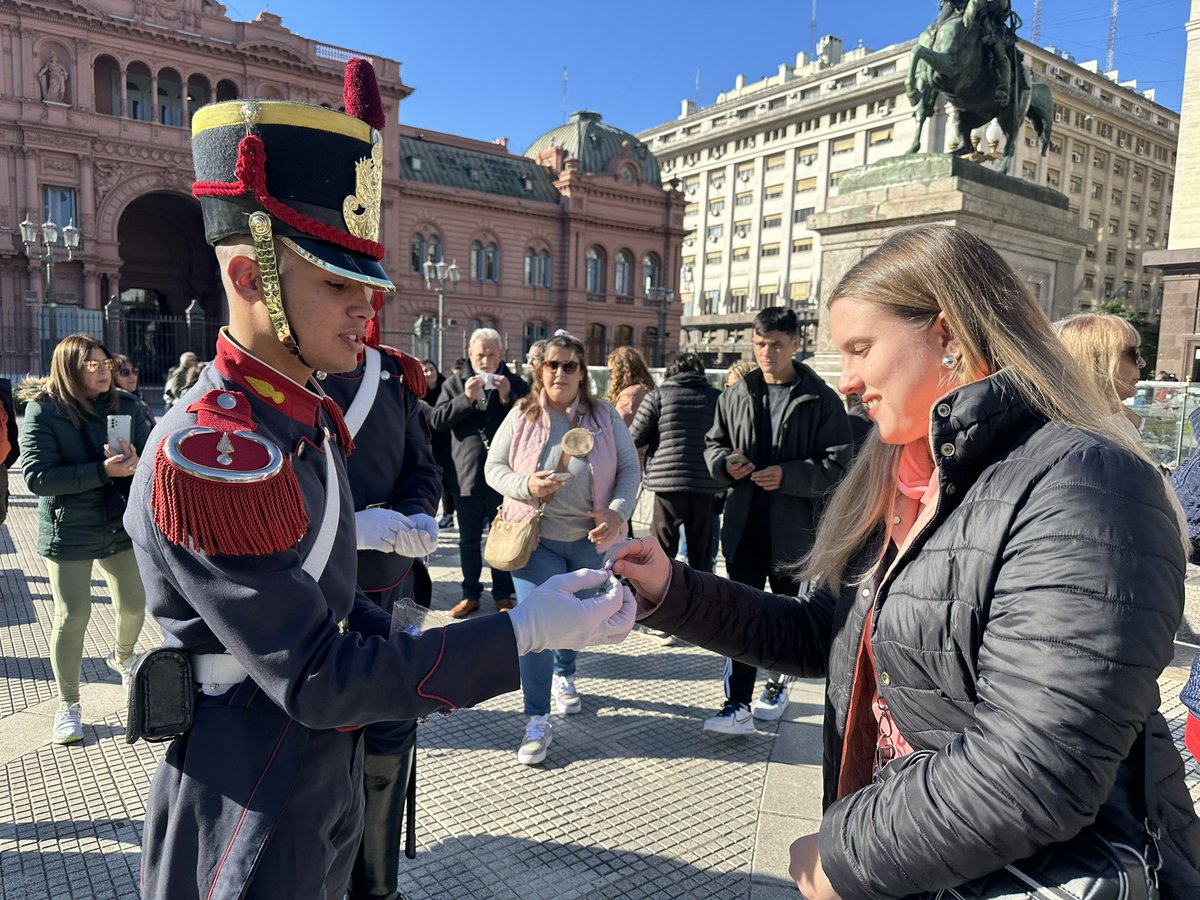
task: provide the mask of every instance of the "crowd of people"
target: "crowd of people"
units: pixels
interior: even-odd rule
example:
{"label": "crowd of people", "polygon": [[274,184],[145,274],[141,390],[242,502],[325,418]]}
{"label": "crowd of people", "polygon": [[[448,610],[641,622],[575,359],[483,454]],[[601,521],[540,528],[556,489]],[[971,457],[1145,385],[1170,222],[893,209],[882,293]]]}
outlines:
{"label": "crowd of people", "polygon": [[[501,334],[481,327],[449,374],[380,342],[377,315],[393,286],[383,267],[377,220],[346,205],[383,124],[369,63],[349,62],[344,112],[289,103],[212,103],[192,117],[198,196],[230,313],[209,366],[188,352],[169,376],[157,425],[129,360],[82,334],[55,347],[49,376],[19,385],[21,472],[38,499],[38,550],[46,559],[54,605],[51,658],[60,704],[51,740],[70,744],[83,738],[79,685],[94,563],[108,581],[117,622],[107,663],[132,690],[129,737],[171,741],[152,784],[143,832],[142,893],[148,899],[211,896],[396,898],[402,821],[412,813],[417,720],[522,688],[526,721],[516,761],[537,766],[552,747],[552,715],[580,712],[579,650],[622,640],[639,623],[709,650],[723,670],[723,703],[702,729],[733,737],[783,715],[792,677],[825,678],[824,813],[818,830],[791,843],[789,874],[804,897],[1006,896],[1007,886],[1124,885],[1133,897],[1200,896],[1200,823],[1183,779],[1183,763],[1159,708],[1158,683],[1182,617],[1185,563],[1200,544],[1200,457],[1178,468],[1172,485],[1147,458],[1125,404],[1144,365],[1136,331],[1100,315],[1051,323],[1020,278],[991,246],[960,227],[929,225],[898,231],[850,269],[829,294],[825,309],[842,369],[836,391],[799,359],[800,323],[787,307],[760,309],[753,322],[753,361],[731,367],[719,392],[694,354],[675,356],[658,384],[632,347],[612,351],[607,399],[595,395],[585,362],[590,348],[566,330],[527,348],[528,379],[509,367]],[[426,627],[420,610],[432,597],[424,562],[449,524],[457,523],[462,590],[448,627]],[[1200,745],[1200,661],[1185,692],[1190,746]],[[252,173],[282,159],[271,188],[306,210],[263,202]],[[650,534],[629,535],[641,489],[654,492]],[[164,647],[134,655],[147,610],[163,631]],[[340,183],[316,186],[302,177],[301,156]],[[727,577],[715,576],[717,518]],[[484,562],[490,569],[491,606],[483,608]]]}

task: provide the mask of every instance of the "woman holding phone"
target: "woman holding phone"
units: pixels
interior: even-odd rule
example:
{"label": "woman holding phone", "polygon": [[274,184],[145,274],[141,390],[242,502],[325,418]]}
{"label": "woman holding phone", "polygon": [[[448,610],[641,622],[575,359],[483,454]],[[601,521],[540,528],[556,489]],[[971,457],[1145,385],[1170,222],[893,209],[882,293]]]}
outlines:
{"label": "woman holding phone", "polygon": [[[504,497],[501,515],[507,521],[523,521],[541,512],[539,542],[525,566],[513,572],[518,606],[548,577],[579,569],[601,567],[604,552],[625,535],[641,476],[636,448],[621,416],[611,404],[591,395],[583,343],[561,330],[548,340],[543,357],[533,365],[533,389],[512,408],[491,442],[485,469],[486,482]],[[518,754],[519,763],[533,765],[543,762],[552,737],[549,716],[552,698],[559,714],[573,714],[581,711],[581,700],[575,686],[576,651],[548,650],[520,657],[525,714],[530,718]]]}
{"label": "woman holding phone", "polygon": [[[60,704],[53,723],[52,742],[60,744],[78,742],[83,736],[79,688],[84,640],[90,616],[92,562],[98,562],[110,589],[116,620],[114,647],[106,661],[127,686],[135,646],[144,621],[145,597],[130,541],[122,523],[128,484],[150,432],[150,424],[137,398],[116,388],[111,369],[112,361],[105,347],[87,334],[74,334],[62,340],[53,351],[49,378],[25,380],[17,391],[27,404],[19,440],[24,480],[38,498],[39,532],[37,550],[46,559],[54,605],[50,653]],[[120,443],[119,448],[108,445],[110,432]]]}

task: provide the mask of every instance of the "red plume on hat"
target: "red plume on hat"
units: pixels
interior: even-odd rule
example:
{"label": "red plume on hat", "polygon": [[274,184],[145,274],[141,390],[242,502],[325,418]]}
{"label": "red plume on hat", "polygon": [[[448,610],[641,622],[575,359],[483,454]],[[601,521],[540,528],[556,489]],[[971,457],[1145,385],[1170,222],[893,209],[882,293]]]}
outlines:
{"label": "red plume on hat", "polygon": [[382,102],[373,66],[366,59],[355,57],[349,60],[345,68],[343,97],[345,112],[367,123],[377,130],[382,131],[386,123]]}

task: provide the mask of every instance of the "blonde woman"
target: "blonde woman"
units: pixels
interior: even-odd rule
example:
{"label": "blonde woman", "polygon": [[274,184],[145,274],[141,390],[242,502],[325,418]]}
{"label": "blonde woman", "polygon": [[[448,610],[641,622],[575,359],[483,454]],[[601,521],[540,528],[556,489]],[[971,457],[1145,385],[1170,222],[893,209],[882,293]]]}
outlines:
{"label": "blonde woman", "polygon": [[610,381],[607,399],[617,410],[627,428],[631,425],[638,409],[646,394],[655,387],[654,380],[644,359],[634,348],[625,346],[617,348],[610,353],[606,362],[610,372]]}
{"label": "blonde woman", "polygon": [[[83,647],[91,609],[91,572],[97,561],[110,589],[116,620],[114,647],[106,662],[127,685],[135,647],[144,621],[145,595],[129,538],[122,524],[128,485],[151,429],[138,398],[115,387],[111,369],[112,360],[103,345],[86,334],[75,334],[61,341],[53,352],[49,379],[23,382],[19,394],[28,402],[20,439],[23,474],[29,489],[38,496],[38,553],[46,558],[55,610],[50,642],[51,660],[60,702],[52,727],[52,742],[65,745],[83,739],[79,688]],[[124,414],[131,418],[131,442],[120,447],[107,446],[107,415]]]}
{"label": "blonde woman", "polygon": [[[1108,405],[1068,354],[1022,280],[992,247],[963,229],[934,224],[897,232],[845,274],[827,301],[832,340],[842,359],[841,392],[858,392],[876,428],[829,503],[803,574],[816,584],[800,601],[771,595],[669,562],[655,540],[622,546],[613,569],[636,586],[643,622],[725,655],[798,676],[827,678],[823,815],[819,830],[792,842],[789,873],[808,900],[923,895],[976,882],[963,896],[1025,895],[1030,884],[1005,892],[1002,881],[1052,855],[1070,866],[1102,840],[1126,862],[1119,878],[1133,897],[1150,895],[1150,871],[1137,856],[1162,854],[1158,880],[1164,898],[1200,897],[1200,828],[1169,729],[1159,711],[1158,677],[1173,657],[1173,638],[1183,614],[1185,551],[1176,505],[1157,469],[1108,421]],[[1059,895],[1060,877],[1037,894]]]}
{"label": "blonde woman", "polygon": [[1140,333],[1127,321],[1117,316],[1104,314],[1077,314],[1056,322],[1054,326],[1072,356],[1092,378],[1105,402],[1105,408],[1112,422],[1136,441],[1141,441],[1142,418],[1122,402],[1136,394],[1136,386],[1146,362],[1140,352]]}

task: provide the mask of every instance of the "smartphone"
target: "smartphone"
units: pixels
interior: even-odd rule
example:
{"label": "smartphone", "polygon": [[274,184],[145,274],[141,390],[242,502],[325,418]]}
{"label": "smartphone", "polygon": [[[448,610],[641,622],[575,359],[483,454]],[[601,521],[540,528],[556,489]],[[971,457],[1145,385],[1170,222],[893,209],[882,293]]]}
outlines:
{"label": "smartphone", "polygon": [[736,453],[731,455],[727,458],[727,462],[731,465],[736,466],[744,466],[750,462],[749,458],[742,453]]}
{"label": "smartphone", "polygon": [[110,448],[117,453],[123,453],[122,439],[127,443],[132,444],[131,429],[131,415],[108,415],[107,420],[107,443]]}
{"label": "smartphone", "polygon": [[564,482],[571,477],[571,472],[557,472],[547,476],[550,479],[559,482]]}

